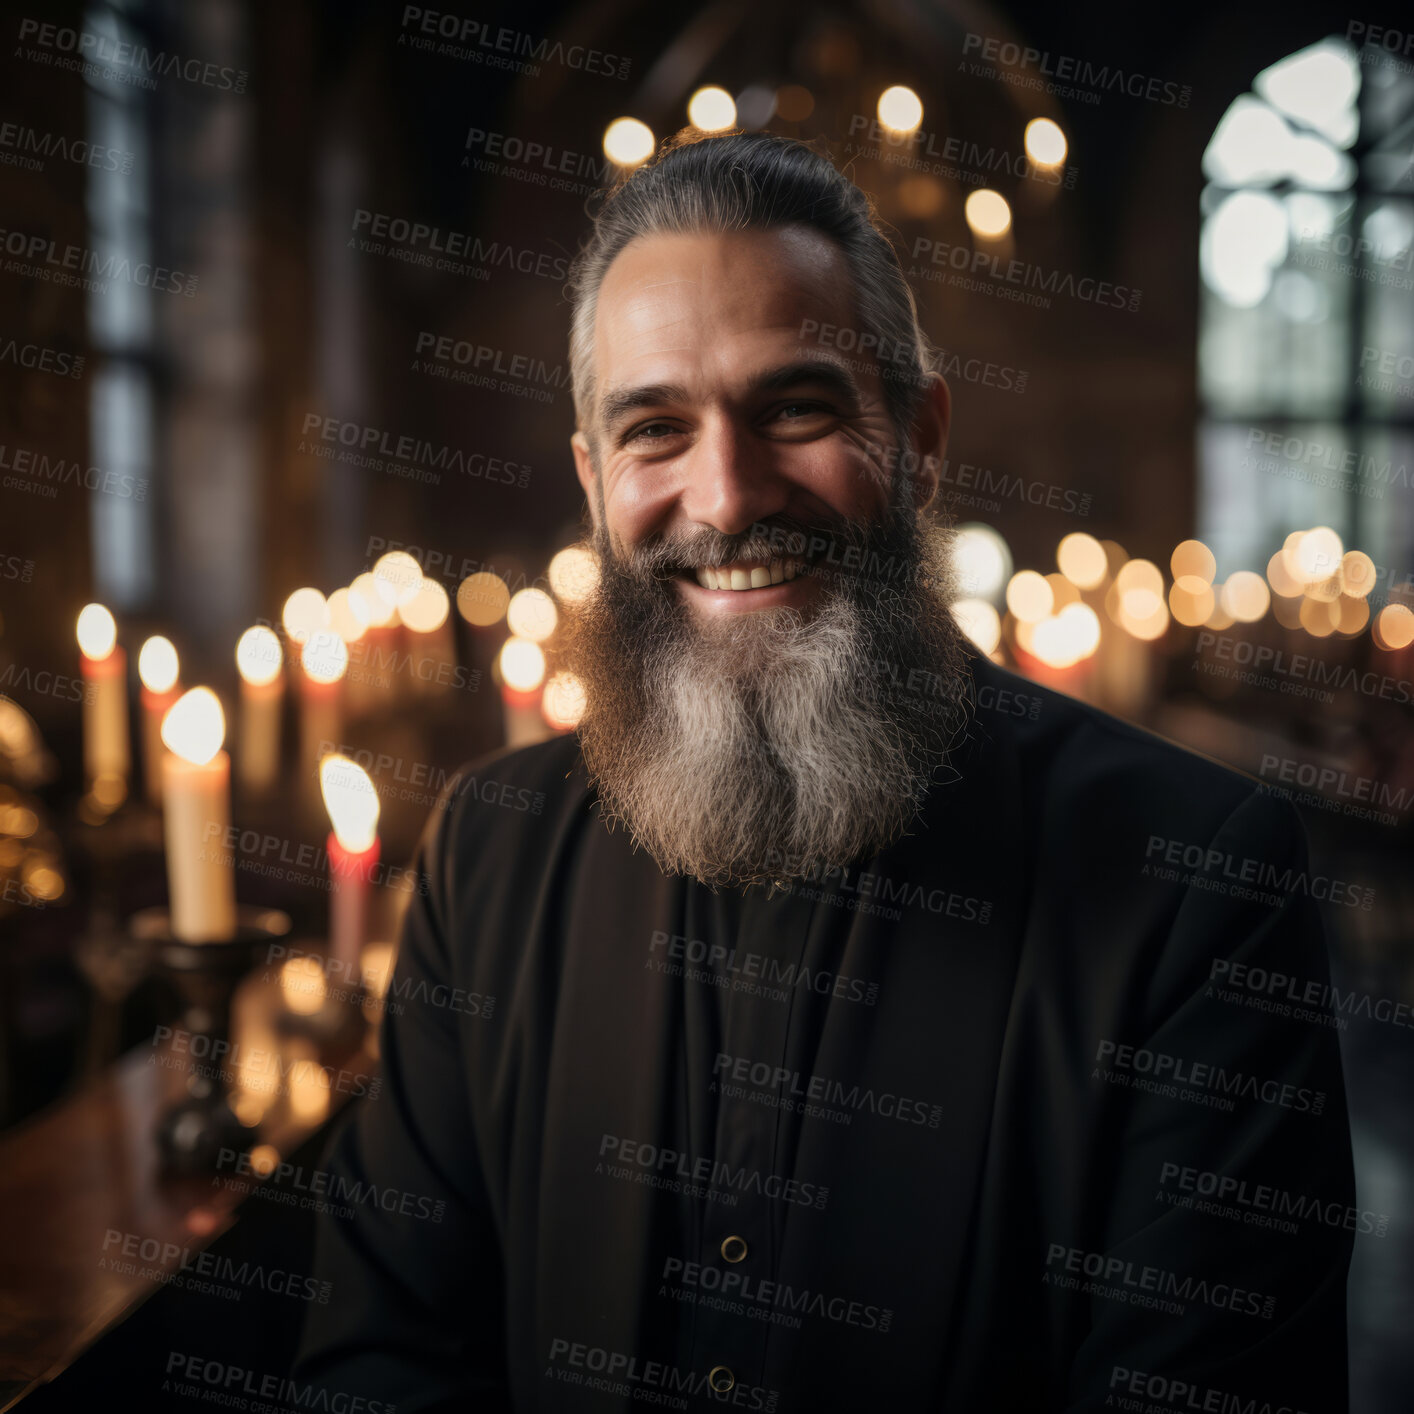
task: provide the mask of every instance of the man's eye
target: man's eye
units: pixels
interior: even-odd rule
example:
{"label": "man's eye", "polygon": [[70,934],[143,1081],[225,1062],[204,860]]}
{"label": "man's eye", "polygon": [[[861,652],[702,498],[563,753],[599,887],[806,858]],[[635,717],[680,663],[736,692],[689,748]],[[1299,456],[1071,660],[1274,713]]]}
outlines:
{"label": "man's eye", "polygon": [[661,440],[675,433],[679,430],[671,424],[659,421],[642,424],[630,431],[625,438],[626,442],[642,440]]}
{"label": "man's eye", "polygon": [[775,416],[784,420],[796,421],[833,415],[834,409],[822,403],[805,401],[796,401],[780,405],[775,412]]}

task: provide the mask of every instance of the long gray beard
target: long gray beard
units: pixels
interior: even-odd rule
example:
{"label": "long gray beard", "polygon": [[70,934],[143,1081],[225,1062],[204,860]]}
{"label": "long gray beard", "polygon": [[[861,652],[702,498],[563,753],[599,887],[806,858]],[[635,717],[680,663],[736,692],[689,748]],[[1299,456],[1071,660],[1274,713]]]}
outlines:
{"label": "long gray beard", "polygon": [[[616,559],[603,533],[595,536],[601,567],[599,591],[566,624],[567,661],[586,686],[587,708],[580,730],[583,753],[608,823],[623,825],[666,873],[689,875],[715,887],[809,878],[869,857],[902,835],[916,817],[966,713],[968,682],[962,636],[947,608],[950,585],[944,544],[921,539],[911,513],[882,525],[811,526],[779,516],[739,537],[708,530],[639,547],[628,565]],[[788,607],[724,616],[720,624],[700,625],[664,574],[677,567],[761,556],[784,530],[859,550],[862,563],[890,566],[873,578],[816,560],[826,590],[809,618]]]}

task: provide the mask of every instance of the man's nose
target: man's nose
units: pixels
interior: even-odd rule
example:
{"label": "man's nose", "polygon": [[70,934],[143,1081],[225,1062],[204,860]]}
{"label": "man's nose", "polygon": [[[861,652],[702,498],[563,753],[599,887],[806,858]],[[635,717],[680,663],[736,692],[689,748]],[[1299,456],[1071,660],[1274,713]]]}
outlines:
{"label": "man's nose", "polygon": [[702,429],[685,463],[686,483],[679,497],[681,511],[693,522],[710,525],[725,534],[740,534],[767,516],[785,511],[790,497],[790,483],[778,472],[770,446],[728,418],[713,421]]}

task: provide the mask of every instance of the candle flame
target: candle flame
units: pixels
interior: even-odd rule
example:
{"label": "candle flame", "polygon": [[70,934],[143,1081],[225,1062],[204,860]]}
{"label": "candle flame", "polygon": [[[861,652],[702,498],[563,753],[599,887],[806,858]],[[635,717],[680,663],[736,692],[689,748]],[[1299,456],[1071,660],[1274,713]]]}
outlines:
{"label": "candle flame", "polygon": [[322,631],[312,635],[302,648],[300,661],[305,674],[311,681],[324,684],[336,682],[343,677],[348,668],[349,658],[347,646],[339,635],[330,631]]}
{"label": "candle flame", "polygon": [[95,662],[108,658],[116,644],[116,623],[110,611],[99,603],[90,603],[79,614],[76,626],[76,635],[79,646],[84,656]]}
{"label": "candle flame", "polygon": [[236,659],[238,670],[243,680],[252,686],[264,686],[278,678],[281,669],[283,654],[278,637],[272,630],[263,626],[254,626],[243,634],[237,644]]}
{"label": "candle flame", "polygon": [[179,675],[179,658],[174,646],[165,636],[152,636],[145,641],[140,651],[138,665],[139,677],[144,687],[150,692],[157,694],[167,693],[175,686]]}
{"label": "candle flame", "polygon": [[449,597],[442,585],[433,580],[424,579],[413,597],[399,606],[399,613],[403,623],[413,632],[424,633],[434,632],[446,622],[450,611]]}
{"label": "candle flame", "polygon": [[407,603],[417,594],[423,579],[422,570],[417,560],[408,552],[399,550],[385,553],[375,564],[372,573],[375,592],[388,606],[399,607]]}
{"label": "candle flame", "polygon": [[161,731],[162,741],[171,752],[194,765],[207,765],[220,751],[224,740],[225,728],[224,714],[219,700],[210,688],[198,687],[185,692],[164,716]]}
{"label": "candle flame", "polygon": [[337,753],[332,753],[322,758],[320,765],[321,792],[337,840],[344,849],[357,854],[368,850],[375,841],[380,810],[376,789],[367,772],[352,759]]}
{"label": "candle flame", "polygon": [[539,643],[549,638],[556,628],[558,617],[557,609],[550,595],[538,588],[526,588],[519,591],[510,599],[507,610],[507,623],[513,634]]}
{"label": "candle flame", "polygon": [[294,642],[304,643],[311,634],[329,626],[329,612],[326,598],[317,588],[305,587],[296,590],[286,600],[282,610],[282,623],[286,633]]}
{"label": "candle flame", "polygon": [[521,692],[530,692],[540,687],[546,673],[546,662],[544,653],[537,643],[518,637],[511,637],[504,643],[499,656],[499,666],[503,680],[508,687]]}
{"label": "candle flame", "polygon": [[380,583],[372,572],[364,572],[356,577],[349,587],[351,608],[362,616],[367,624],[374,627],[382,627],[396,622],[397,605],[384,597],[380,590]]}

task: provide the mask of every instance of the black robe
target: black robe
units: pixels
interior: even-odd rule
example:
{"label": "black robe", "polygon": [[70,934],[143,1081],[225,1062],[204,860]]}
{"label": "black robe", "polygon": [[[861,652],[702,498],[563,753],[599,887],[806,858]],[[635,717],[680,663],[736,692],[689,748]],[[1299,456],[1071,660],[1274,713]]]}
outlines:
{"label": "black robe", "polygon": [[1321,1011],[1329,978],[1319,909],[1368,906],[1361,890],[1311,874],[1296,814],[1245,777],[979,661],[969,733],[911,835],[854,869],[783,890],[715,893],[661,871],[600,818],[572,736],[469,766],[428,824],[383,1026],[384,1085],[340,1126],[327,1158],[345,1214],[320,1216],[316,1268],[332,1298],[309,1312],[296,1376],[409,1413],[425,1410],[866,1410],[1299,1409],[1328,1414],[1346,1410],[1345,1283],[1357,1214],[1338,1038]]}

